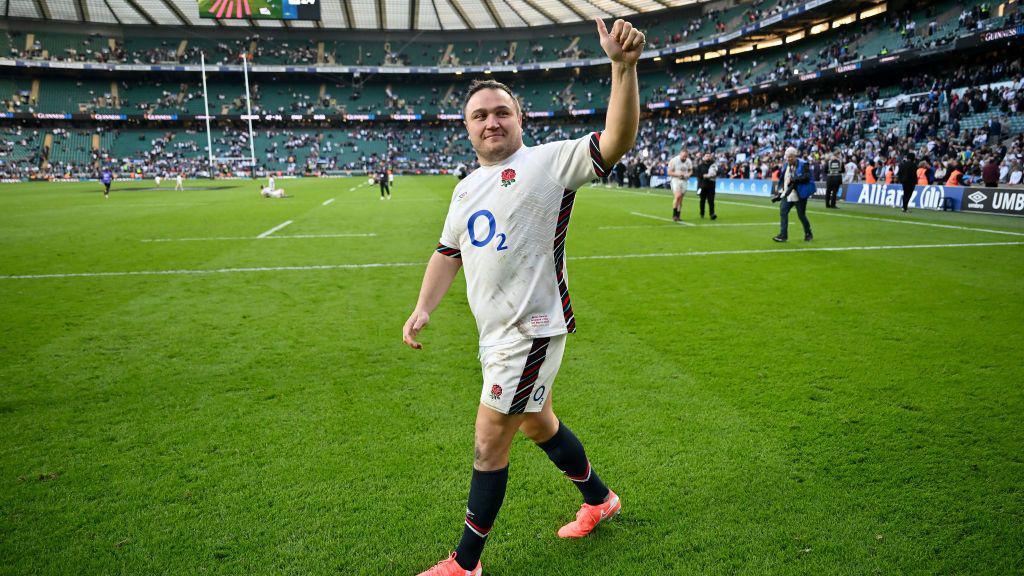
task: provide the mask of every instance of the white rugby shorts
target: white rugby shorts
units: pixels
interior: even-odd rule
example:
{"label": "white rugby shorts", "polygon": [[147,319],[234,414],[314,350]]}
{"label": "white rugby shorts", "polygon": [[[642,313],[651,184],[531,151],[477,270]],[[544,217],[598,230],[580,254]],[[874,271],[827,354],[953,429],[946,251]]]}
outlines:
{"label": "white rugby shorts", "polygon": [[671,178],[671,189],[674,194],[685,194],[686,190],[686,180],[681,179],[677,178]]}
{"label": "white rugby shorts", "polygon": [[479,354],[482,367],[483,381],[481,403],[501,413],[508,414],[534,413],[541,411],[550,392],[562,360],[567,334],[555,336],[520,340],[509,344],[481,347]]}

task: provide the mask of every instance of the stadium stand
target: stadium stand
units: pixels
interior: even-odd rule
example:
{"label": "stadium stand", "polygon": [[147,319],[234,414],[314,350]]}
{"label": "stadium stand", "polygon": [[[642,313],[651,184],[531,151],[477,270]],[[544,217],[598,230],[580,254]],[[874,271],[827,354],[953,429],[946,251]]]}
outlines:
{"label": "stadium stand", "polygon": [[[654,172],[681,145],[713,152],[740,172],[773,164],[784,144],[797,144],[814,155],[836,150],[855,160],[887,163],[902,150],[918,149],[938,164],[960,160],[973,176],[978,158],[998,153],[1008,179],[1019,156],[1022,129],[1020,60],[1004,53],[995,66],[971,51],[955,49],[960,41],[980,32],[1021,25],[1018,3],[992,4],[982,1],[892,4],[853,21],[843,15],[875,6],[867,2],[842,6],[805,21],[797,29],[781,27],[777,42],[744,29],[770,18],[783,22],[803,3],[787,0],[697,6],[677,10],[679,18],[649,18],[649,48],[673,46],[683,51],[640,69],[641,100],[647,109],[637,147],[623,164],[643,163]],[[594,34],[581,26],[512,34],[404,35],[392,32],[346,40],[241,29],[220,33],[169,30],[156,36],[125,28],[79,34],[40,27],[10,26],[0,34],[0,53],[32,61],[193,65],[203,53],[209,65],[234,64],[247,52],[253,65],[460,66],[573,62],[527,74],[500,75],[520,96],[527,119],[526,141],[540,142],[597,129],[608,91],[606,78],[578,61],[601,53]],[[9,139],[0,152],[5,177],[91,176],[103,165],[142,176],[181,171],[197,176],[209,171],[205,131],[196,118],[204,113],[202,86],[196,72],[117,70],[86,76],[28,66],[0,80],[0,112],[37,116],[5,125]],[[250,76],[251,109],[256,115],[274,115],[281,120],[257,126],[253,139],[259,170],[296,174],[360,172],[385,161],[399,170],[437,172],[474,160],[458,119],[437,117],[461,112],[461,90],[469,78],[451,74],[327,74],[301,69],[291,72],[253,70]],[[241,76],[213,71],[207,81],[210,113],[219,117],[211,133],[214,158],[248,156],[248,133],[237,119],[247,111]],[[883,55],[944,49],[940,73],[859,72],[855,83],[836,80],[794,89],[795,83],[822,70],[855,66]],[[78,115],[125,115],[127,125],[84,121]],[[288,116],[336,118],[343,123],[288,124]],[[695,40],[731,38],[722,48],[685,48]],[[214,171],[223,175],[240,173],[237,163],[215,162]],[[771,83],[773,92],[754,95],[754,89]],[[1005,148],[994,149],[989,141],[999,139]]]}

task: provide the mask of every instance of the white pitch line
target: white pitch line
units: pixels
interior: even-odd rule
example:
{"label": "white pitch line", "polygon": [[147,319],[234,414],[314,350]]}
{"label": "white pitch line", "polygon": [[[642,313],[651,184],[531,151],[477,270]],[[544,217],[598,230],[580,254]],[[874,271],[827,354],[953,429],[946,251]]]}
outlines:
{"label": "white pitch line", "polygon": [[262,239],[296,239],[319,238],[335,238],[358,237],[376,237],[377,233],[340,233],[336,234],[308,234],[288,235],[270,236]]}
{"label": "white pitch line", "polygon": [[334,202],[335,200],[335,198],[330,198],[322,203],[322,206],[326,206]]}
{"label": "white pitch line", "polygon": [[895,245],[831,247],[823,247],[764,249],[730,250],[726,251],[703,251],[668,253],[632,254],[576,256],[570,260],[594,260],[668,257],[731,255],[781,253],[862,251],[913,249],[976,247],[1005,246],[1015,246],[1024,245],[1024,241],[1018,242],[961,243],[945,244]]}
{"label": "white pitch line", "polygon": [[[937,223],[925,222],[913,220],[897,219],[882,217],[862,216],[815,210],[806,210],[810,214],[880,222],[885,222],[910,225],[915,225],[939,228],[980,232],[1016,236],[1024,236],[1024,233],[1001,230],[980,228]],[[778,211],[780,208],[773,206],[766,206],[741,202],[729,201],[719,201],[719,203],[751,207]]]}
{"label": "white pitch line", "polygon": [[779,222],[774,222],[741,223],[719,223],[697,224],[697,227],[717,228],[720,227],[735,227],[758,226],[764,226],[769,225],[774,226],[778,226]]}
{"label": "white pitch line", "polygon": [[669,228],[680,228],[674,223],[672,224],[661,224],[657,225],[653,224],[647,225],[638,225],[616,226],[601,226],[596,229],[601,230],[610,230],[633,229]]}
{"label": "white pitch line", "polygon": [[289,220],[282,223],[268,230],[257,236],[257,238],[264,238],[269,236],[275,232],[280,230],[289,225],[294,221]]}
{"label": "white pitch line", "polygon": [[651,215],[635,212],[630,212],[630,214],[637,216],[663,221],[670,222],[676,225],[690,226],[694,226],[694,224],[683,221],[676,222],[671,219],[657,216]]}
{"label": "white pitch line", "polygon": [[[1024,237],[1024,233],[1001,230],[952,225],[881,217],[861,216],[816,210],[806,210],[810,214],[864,220],[923,226],[950,229],[954,229]],[[597,187],[588,187],[595,190],[660,198],[665,198],[666,194],[633,191],[620,189]],[[768,206],[757,204],[724,200],[716,200],[717,203],[751,207],[755,208],[771,210],[778,212],[779,208],[775,206]]]}
{"label": "white pitch line", "polygon": [[31,275],[14,275],[0,276],[0,280],[17,279],[71,278],[82,277],[105,277],[138,276],[189,275],[203,275],[252,272],[295,271],[331,270],[378,268],[389,268],[419,266],[426,266],[423,262],[416,263],[384,263],[292,266],[233,268],[205,269],[152,270],[146,271],[126,271],[83,273],[49,274]]}
{"label": "white pitch line", "polygon": [[[0,275],[1,280],[71,278],[88,277],[158,276],[169,275],[204,275],[255,272],[333,270],[411,267],[425,267],[425,262],[396,262],[389,263],[343,264],[205,269],[154,270],[41,274],[13,275]],[[1024,246],[1024,241],[1008,242],[900,245],[790,248],[682,252],[672,253],[626,254],[575,256],[570,260],[603,260],[724,255],[784,254],[819,252],[867,251],[977,247]]]}
{"label": "white pitch line", "polygon": [[142,239],[141,242],[148,243],[181,242],[190,241],[224,241],[247,240],[267,240],[290,239],[327,238],[371,237],[377,236],[377,233],[341,233],[337,234],[310,234],[288,235],[245,237],[205,237],[183,238],[164,238]]}
{"label": "white pitch line", "polygon": [[[991,233],[1018,236],[1024,236],[1024,233],[1018,232],[962,226],[918,221],[914,220],[898,219],[880,217],[862,216],[815,210],[807,210],[807,213],[818,215],[823,215],[844,218],[863,220],[876,221],[941,228]],[[720,201],[720,203],[774,210],[778,211],[778,207],[767,206],[731,201]]]}
{"label": "white pitch line", "polygon": [[[764,222],[762,223],[723,223],[709,224],[689,224],[690,226],[695,227],[715,228],[726,227],[765,226],[778,226],[779,222]],[[601,226],[596,229],[603,230],[642,229],[659,228],[678,228],[677,222],[672,224],[656,225],[640,225],[618,226]]]}

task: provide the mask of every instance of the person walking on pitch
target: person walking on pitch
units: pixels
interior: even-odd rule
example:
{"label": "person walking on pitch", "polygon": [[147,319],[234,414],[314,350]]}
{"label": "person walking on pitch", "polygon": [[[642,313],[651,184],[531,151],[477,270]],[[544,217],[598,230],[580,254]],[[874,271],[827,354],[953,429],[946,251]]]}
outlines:
{"label": "person walking on pitch", "polygon": [[483,385],[475,425],[475,453],[462,536],[454,552],[419,576],[481,576],[480,557],[505,497],[509,473],[509,450],[517,431],[529,437],[578,488],[584,501],[575,518],[556,531],[561,538],[582,538],[621,510],[620,498],[600,479],[577,436],[553,413],[552,386],[561,363],[568,333],[576,332],[576,322],[569,294],[565,258],[565,241],[576,189],[603,175],[635,144],[639,119],[639,99],[636,64],[646,42],[643,34],[626,21],[616,20],[610,31],[597,19],[600,44],[611,61],[611,89],[603,133],[531,147],[523,145],[521,105],[507,86],[492,80],[472,82],[464,107],[465,126],[481,166],[457,184],[435,253],[428,263],[417,303],[403,329],[403,341],[415,350],[423,347],[416,339],[460,270],[464,267],[469,302],[479,330]]}

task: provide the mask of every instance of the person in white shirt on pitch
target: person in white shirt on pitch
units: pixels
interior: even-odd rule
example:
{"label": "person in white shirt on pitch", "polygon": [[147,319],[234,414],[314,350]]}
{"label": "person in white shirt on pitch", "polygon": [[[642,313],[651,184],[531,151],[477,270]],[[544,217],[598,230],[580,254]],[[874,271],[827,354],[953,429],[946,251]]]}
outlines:
{"label": "person in white shirt on pitch", "polygon": [[176,180],[175,189],[177,191],[182,190],[183,192],[183,174],[179,172],[176,176]]}
{"label": "person in white shirt on pitch", "polygon": [[475,454],[463,535],[453,554],[419,576],[481,576],[479,557],[506,494],[510,445],[519,430],[544,450],[550,460],[576,484],[585,502],[574,520],[557,531],[561,538],[576,538],[588,535],[600,522],[620,512],[620,500],[594,472],[579,440],[553,413],[550,390],[562,359],[567,334],[577,329],[566,279],[565,240],[576,189],[605,174],[635,143],[639,118],[639,100],[636,65],[645,43],[644,35],[622,20],[616,20],[610,31],[597,19],[600,44],[611,61],[611,88],[604,131],[570,141],[558,141],[530,148],[522,143],[523,109],[508,87],[492,80],[471,83],[464,108],[465,125],[481,166],[456,185],[436,252],[430,257],[415,309],[403,327],[403,341],[415,350],[423,347],[416,339],[460,270],[464,267],[469,302],[479,330],[483,385],[475,426]]}
{"label": "person in white shirt on pitch", "polygon": [[857,176],[858,171],[858,167],[855,161],[850,157],[844,167],[845,168],[842,180],[844,184],[849,184],[854,182]]}
{"label": "person in white shirt on pitch", "polygon": [[681,203],[685,196],[688,181],[693,172],[693,162],[689,159],[687,150],[683,148],[678,156],[674,156],[670,161],[668,165],[668,175],[671,179],[671,187],[673,194],[673,221],[679,222],[681,217]]}
{"label": "person in white shirt on pitch", "polygon": [[260,188],[261,196],[265,198],[285,198],[286,196],[283,189],[277,189],[275,179],[273,175],[268,176],[268,182],[266,186]]}

